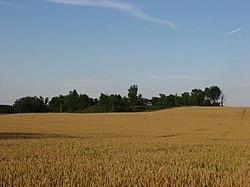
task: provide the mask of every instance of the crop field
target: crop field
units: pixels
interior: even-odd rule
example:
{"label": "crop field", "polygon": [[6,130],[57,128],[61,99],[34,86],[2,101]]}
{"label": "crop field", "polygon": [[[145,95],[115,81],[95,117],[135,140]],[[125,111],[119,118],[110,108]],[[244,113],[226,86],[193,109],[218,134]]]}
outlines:
{"label": "crop field", "polygon": [[146,113],[122,113],[90,114],[58,114],[54,113],[40,114],[24,114],[0,115],[0,186],[250,186],[250,108],[214,107],[185,107]]}

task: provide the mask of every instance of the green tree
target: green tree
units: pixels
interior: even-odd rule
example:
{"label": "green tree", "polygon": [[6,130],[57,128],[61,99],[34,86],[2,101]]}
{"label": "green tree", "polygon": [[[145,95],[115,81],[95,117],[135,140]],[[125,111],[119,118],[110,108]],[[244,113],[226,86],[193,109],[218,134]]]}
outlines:
{"label": "green tree", "polygon": [[202,106],[204,105],[205,93],[200,89],[193,89],[191,93],[190,102],[192,106]]}
{"label": "green tree", "polygon": [[204,90],[205,94],[206,100],[210,102],[211,105],[216,106],[220,105],[220,104],[219,100],[222,93],[221,89],[217,86],[212,86],[208,88],[205,88],[205,92]]}
{"label": "green tree", "polygon": [[110,107],[109,96],[103,93],[102,92],[99,98],[98,105],[99,110],[102,112],[110,112]]}
{"label": "green tree", "polygon": [[84,94],[80,94],[80,96],[78,98],[79,110],[82,111],[89,107],[91,103],[90,104],[90,99],[88,95]]}
{"label": "green tree", "polygon": [[166,107],[172,108],[170,107],[175,107],[176,105],[176,99],[175,95],[171,94],[167,96],[167,104],[168,106]]}
{"label": "green tree", "polygon": [[64,103],[67,108],[67,112],[75,112],[80,110],[79,99],[79,95],[76,90],[72,90],[74,91],[69,91],[69,94],[65,96],[65,100]]}
{"label": "green tree", "polygon": [[109,96],[109,101],[110,111],[113,112],[125,112],[126,110],[126,100],[125,100],[120,96],[122,95],[117,94],[119,95],[115,94],[113,94]]}
{"label": "green tree", "polygon": [[176,93],[175,96],[175,106],[178,107],[182,106],[182,97],[177,95]]}
{"label": "green tree", "polygon": [[65,112],[67,109],[64,103],[65,103],[65,97],[61,95],[60,96],[54,97],[49,101],[49,111],[54,112]]}
{"label": "green tree", "polygon": [[159,97],[152,97],[151,101],[150,99],[151,104],[151,108],[156,109],[156,110],[159,109],[167,108],[168,106],[168,100],[166,95],[161,93],[160,92]]}
{"label": "green tree", "polygon": [[182,101],[182,105],[185,106],[189,106],[190,104],[190,93],[186,92],[185,92],[181,94]]}
{"label": "green tree", "polygon": [[0,114],[8,114],[15,113],[15,110],[13,106],[9,105],[0,105]]}
{"label": "green tree", "polygon": [[138,99],[138,95],[137,97],[138,91],[138,86],[136,85],[132,85],[128,90],[128,99],[130,106],[130,107],[132,110],[133,112],[135,109],[136,104],[137,106]]}
{"label": "green tree", "polygon": [[42,99],[44,98],[40,96],[39,98],[35,96],[34,97],[28,96],[27,97],[23,97],[19,99],[16,100],[13,106],[16,112],[22,113],[33,112],[47,112],[48,110],[48,98]]}

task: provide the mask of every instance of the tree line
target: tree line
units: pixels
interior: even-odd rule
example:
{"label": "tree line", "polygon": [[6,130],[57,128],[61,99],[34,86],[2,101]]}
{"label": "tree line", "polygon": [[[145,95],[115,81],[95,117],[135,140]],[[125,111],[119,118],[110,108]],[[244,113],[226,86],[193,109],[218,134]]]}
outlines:
{"label": "tree line", "polygon": [[145,98],[138,91],[138,85],[133,85],[129,87],[127,96],[122,96],[119,94],[109,94],[101,93],[99,98],[92,98],[85,94],[80,94],[75,90],[69,91],[69,95],[61,95],[51,98],[51,101],[47,96],[46,98],[34,96],[28,96],[17,99],[16,100],[13,105],[0,105],[0,113],[13,113],[46,112],[83,112],[87,113],[94,112],[136,112],[157,110],[175,107],[188,106],[223,106],[223,97],[222,90],[218,86],[214,86],[208,87],[203,90],[199,89],[194,89],[190,92],[185,92],[180,95],[174,94],[165,95],[160,93],[158,97],[152,97],[151,99]]}

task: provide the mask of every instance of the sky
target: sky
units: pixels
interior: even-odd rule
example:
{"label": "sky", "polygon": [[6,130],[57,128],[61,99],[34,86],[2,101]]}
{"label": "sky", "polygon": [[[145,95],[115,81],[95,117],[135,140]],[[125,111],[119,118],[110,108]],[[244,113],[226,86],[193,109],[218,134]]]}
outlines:
{"label": "sky", "polygon": [[225,106],[250,106],[250,0],[244,0],[144,0],[29,0],[0,0],[0,104],[13,104],[15,100],[24,96],[41,96],[51,98],[60,94],[65,95],[71,90],[75,89],[80,93],[86,93],[91,97],[98,98],[101,93],[127,95],[127,89],[132,85],[138,85],[140,93],[145,97],[150,98],[160,93],[169,94],[188,92],[195,88],[204,89],[213,85],[219,86],[225,95]]}

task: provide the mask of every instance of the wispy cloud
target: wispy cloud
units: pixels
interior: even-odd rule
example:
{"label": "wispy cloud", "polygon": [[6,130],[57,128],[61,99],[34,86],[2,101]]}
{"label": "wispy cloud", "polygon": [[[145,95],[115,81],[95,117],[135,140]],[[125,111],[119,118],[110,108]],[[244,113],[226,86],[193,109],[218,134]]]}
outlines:
{"label": "wispy cloud", "polygon": [[243,28],[238,28],[236,29],[226,33],[226,35],[232,35],[237,33],[243,30],[241,29]]}
{"label": "wispy cloud", "polygon": [[177,26],[173,23],[165,20],[152,17],[151,16],[146,14],[139,9],[129,4],[127,4],[120,2],[112,0],[45,0],[47,1],[56,3],[73,5],[84,6],[90,6],[106,8],[110,8],[125,12],[133,16],[143,20],[148,21],[153,23],[166,25],[173,29]]}

